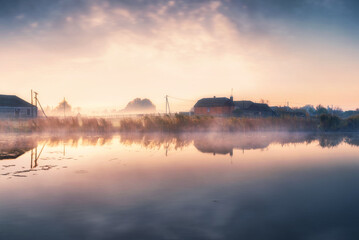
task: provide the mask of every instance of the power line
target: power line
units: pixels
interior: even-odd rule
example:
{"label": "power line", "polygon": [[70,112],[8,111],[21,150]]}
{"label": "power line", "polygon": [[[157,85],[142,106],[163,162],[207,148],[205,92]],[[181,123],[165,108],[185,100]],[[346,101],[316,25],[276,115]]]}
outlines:
{"label": "power line", "polygon": [[174,99],[184,101],[188,101],[193,102],[196,100],[193,100],[181,98],[170,96],[166,96],[171,98]]}

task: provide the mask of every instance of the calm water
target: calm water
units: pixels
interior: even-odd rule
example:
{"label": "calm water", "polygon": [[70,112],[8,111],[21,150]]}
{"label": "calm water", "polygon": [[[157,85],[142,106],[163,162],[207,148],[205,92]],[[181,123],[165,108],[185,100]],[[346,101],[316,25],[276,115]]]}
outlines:
{"label": "calm water", "polygon": [[274,134],[227,134],[154,135],[90,136],[59,137],[6,135],[0,138],[0,239],[189,239],[264,239],[287,240],[306,239],[310,240],[359,239],[359,135],[352,135]]}

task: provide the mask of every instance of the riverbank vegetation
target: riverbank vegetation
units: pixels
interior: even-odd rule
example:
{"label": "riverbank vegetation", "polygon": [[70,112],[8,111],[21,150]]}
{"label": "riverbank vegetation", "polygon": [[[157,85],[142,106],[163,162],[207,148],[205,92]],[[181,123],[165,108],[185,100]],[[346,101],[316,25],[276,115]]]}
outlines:
{"label": "riverbank vegetation", "polygon": [[295,117],[250,118],[246,118],[197,116],[188,116],[176,114],[171,116],[165,115],[147,115],[139,117],[134,117],[111,119],[73,117],[61,118],[56,117],[26,120],[4,120],[0,121],[0,132],[62,132],[66,133],[81,132],[99,133],[108,132],[205,132],[209,131],[222,132],[238,132],[261,131],[288,131],[292,132],[309,131],[324,131],[328,132],[337,131],[359,131],[359,114],[346,119],[342,119],[336,116],[328,114],[323,114],[318,117],[309,117],[305,118]]}

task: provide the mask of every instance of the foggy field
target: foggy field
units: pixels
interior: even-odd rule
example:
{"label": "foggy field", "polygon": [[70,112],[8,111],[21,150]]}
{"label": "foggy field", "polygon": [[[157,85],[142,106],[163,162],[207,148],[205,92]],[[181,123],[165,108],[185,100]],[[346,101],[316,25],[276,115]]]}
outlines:
{"label": "foggy field", "polygon": [[308,132],[325,131],[359,131],[359,117],[355,116],[347,119],[341,119],[337,117],[329,115],[323,115],[318,118],[299,118],[295,117],[269,118],[229,118],[217,117],[195,116],[186,116],[177,114],[172,116],[160,116],[150,115],[139,117],[117,118],[111,119],[71,117],[65,118],[51,117],[46,119],[18,120],[4,120],[0,121],[0,132],[30,132],[60,132],[69,133],[78,132],[101,133],[128,132],[210,132],[239,132],[262,131],[282,131],[297,132],[304,131]]}

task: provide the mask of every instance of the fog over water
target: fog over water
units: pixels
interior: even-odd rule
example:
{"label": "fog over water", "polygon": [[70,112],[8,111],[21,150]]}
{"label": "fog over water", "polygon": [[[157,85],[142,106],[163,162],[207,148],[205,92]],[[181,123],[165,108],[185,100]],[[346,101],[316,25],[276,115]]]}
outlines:
{"label": "fog over water", "polygon": [[297,133],[203,134],[174,135],[158,134],[130,134],[98,136],[94,135],[78,136],[2,135],[0,139],[0,239],[276,239],[358,239],[357,223],[359,194],[356,184],[359,180],[359,135]]}

